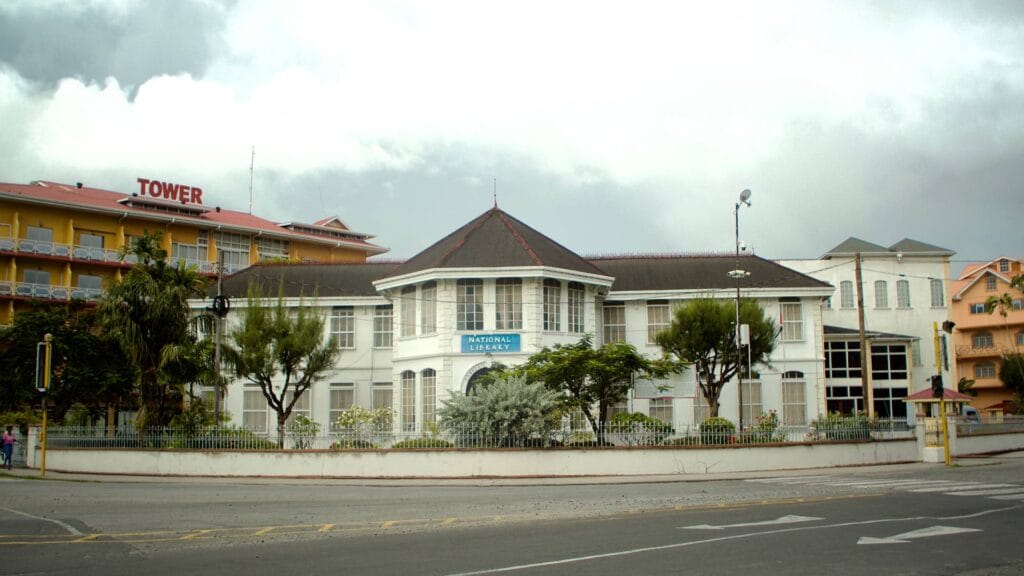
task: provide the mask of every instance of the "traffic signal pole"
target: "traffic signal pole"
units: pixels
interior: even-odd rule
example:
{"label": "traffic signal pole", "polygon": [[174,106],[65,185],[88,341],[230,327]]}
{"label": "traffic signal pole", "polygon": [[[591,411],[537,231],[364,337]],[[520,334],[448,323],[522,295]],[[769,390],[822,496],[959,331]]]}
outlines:
{"label": "traffic signal pole", "polygon": [[949,441],[948,426],[944,396],[944,388],[942,380],[942,364],[938,326],[938,322],[933,322],[933,335],[935,358],[936,375],[932,377],[932,385],[933,397],[939,398],[940,414],[942,429],[944,456],[944,461],[947,466],[951,465],[950,445]]}

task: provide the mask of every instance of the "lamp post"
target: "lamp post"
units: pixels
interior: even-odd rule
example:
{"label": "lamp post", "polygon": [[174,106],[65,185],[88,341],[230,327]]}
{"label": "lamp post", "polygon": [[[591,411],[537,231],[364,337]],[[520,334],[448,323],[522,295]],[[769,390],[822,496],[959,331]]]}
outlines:
{"label": "lamp post", "polygon": [[741,193],[734,209],[735,227],[735,269],[729,272],[730,276],[736,280],[735,316],[735,332],[734,337],[737,350],[737,371],[739,407],[739,428],[742,432],[744,427],[743,406],[743,397],[741,361],[740,299],[740,279],[749,276],[749,271],[741,270],[739,260],[740,247],[739,232],[739,212],[742,205],[751,206],[750,197],[752,192],[748,189],[744,189]]}

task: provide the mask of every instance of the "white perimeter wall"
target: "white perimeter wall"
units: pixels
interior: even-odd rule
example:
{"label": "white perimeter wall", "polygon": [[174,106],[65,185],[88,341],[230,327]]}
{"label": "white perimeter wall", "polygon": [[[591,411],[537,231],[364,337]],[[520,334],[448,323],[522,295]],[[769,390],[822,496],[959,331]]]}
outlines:
{"label": "white perimeter wall", "polygon": [[[705,474],[861,465],[919,461],[917,442],[912,439],[887,441],[760,447],[534,450],[460,450],[255,452],[251,451],[178,452],[174,451],[65,449],[47,451],[47,470],[63,472],[118,474],[241,477],[307,477],[406,478],[603,476]],[[38,467],[38,449],[29,465]]]}

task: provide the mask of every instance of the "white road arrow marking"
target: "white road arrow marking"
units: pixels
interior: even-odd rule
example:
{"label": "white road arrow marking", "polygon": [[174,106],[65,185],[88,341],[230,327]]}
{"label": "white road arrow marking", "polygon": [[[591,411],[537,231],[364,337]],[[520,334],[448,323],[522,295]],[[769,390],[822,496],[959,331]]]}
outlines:
{"label": "white road arrow marking", "polygon": [[776,519],[758,522],[744,523],[716,526],[707,524],[679,527],[679,529],[708,530],[721,530],[727,528],[773,525],[786,524],[822,520],[822,518],[791,515],[787,515]]}
{"label": "white road arrow marking", "polygon": [[915,539],[971,532],[982,531],[978,529],[940,526],[931,527],[904,533],[884,538],[862,537],[858,540],[857,544],[883,544],[906,543],[910,540]]}

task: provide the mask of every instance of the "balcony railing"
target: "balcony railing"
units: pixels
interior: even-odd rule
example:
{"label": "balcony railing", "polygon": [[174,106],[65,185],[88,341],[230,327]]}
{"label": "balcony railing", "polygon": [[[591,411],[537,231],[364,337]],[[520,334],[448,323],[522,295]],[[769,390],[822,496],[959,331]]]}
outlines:
{"label": "balcony railing", "polygon": [[958,345],[956,348],[956,357],[965,359],[972,358],[999,357],[1009,353],[1016,353],[1016,349],[1003,346],[994,346],[976,347],[969,345]]}
{"label": "balcony railing", "polygon": [[24,282],[5,281],[0,281],[0,297],[14,297],[65,300],[77,299],[90,301],[99,299],[103,293],[102,289],[92,288],[74,287],[70,288],[62,285],[55,285]]}
{"label": "balcony railing", "polygon": [[[11,252],[30,255],[37,255],[68,259],[73,261],[98,262],[113,264],[125,263],[130,265],[138,262],[138,258],[133,254],[127,254],[122,261],[119,250],[107,248],[56,243],[47,241],[6,237],[0,237],[0,252]],[[178,262],[182,262],[187,266],[195,266],[200,274],[216,274],[216,262],[212,261],[189,258],[170,258],[166,261],[172,265]],[[247,266],[226,263],[224,267],[225,273],[234,273]]]}

